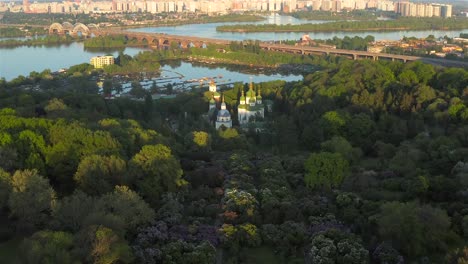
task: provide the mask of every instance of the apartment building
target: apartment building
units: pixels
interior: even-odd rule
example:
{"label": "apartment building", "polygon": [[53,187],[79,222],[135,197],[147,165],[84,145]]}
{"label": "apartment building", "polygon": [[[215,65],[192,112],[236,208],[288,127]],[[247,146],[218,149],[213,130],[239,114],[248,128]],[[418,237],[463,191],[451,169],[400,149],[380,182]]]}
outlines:
{"label": "apartment building", "polygon": [[97,57],[92,57],[90,60],[90,64],[94,66],[96,68],[102,68],[105,66],[114,64],[114,57],[112,56],[95,56]]}

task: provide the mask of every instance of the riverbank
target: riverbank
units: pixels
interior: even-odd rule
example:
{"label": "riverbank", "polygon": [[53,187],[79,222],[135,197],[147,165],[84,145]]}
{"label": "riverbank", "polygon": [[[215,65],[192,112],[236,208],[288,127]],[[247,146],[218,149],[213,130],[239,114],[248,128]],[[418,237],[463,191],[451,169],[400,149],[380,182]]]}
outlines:
{"label": "riverbank", "polygon": [[[307,20],[312,20],[333,21],[339,21],[344,20],[348,21],[369,20],[375,20],[379,19],[384,12],[373,12],[366,10],[354,10],[347,12],[340,12],[318,11],[297,11],[287,15],[289,15],[298,19]],[[385,15],[389,15],[386,12]]]}
{"label": "riverbank", "polygon": [[250,15],[242,14],[238,15],[232,14],[227,14],[229,15],[206,17],[199,19],[187,18],[185,19],[183,18],[175,20],[166,20],[162,21],[160,20],[156,20],[151,23],[146,23],[127,25],[121,25],[109,27],[110,28],[124,30],[122,29],[127,29],[149,27],[154,27],[177,26],[193,24],[207,24],[212,23],[235,22],[253,22],[264,21],[265,17],[258,15]]}
{"label": "riverbank", "polygon": [[53,46],[70,44],[74,42],[84,41],[82,38],[73,38],[69,36],[50,35],[50,36],[26,39],[23,40],[19,39],[9,39],[0,41],[0,47],[7,48],[14,48],[24,46]]}
{"label": "riverbank", "polygon": [[252,24],[242,25],[227,25],[215,27],[218,32],[354,32],[377,31],[407,31],[430,30],[449,30],[468,29],[468,18],[451,18],[447,19],[441,18],[401,18],[397,20],[365,21],[356,21],[350,22],[342,21],[317,24],[284,25],[266,24],[256,25]]}
{"label": "riverbank", "polygon": [[2,25],[0,27],[0,38],[21,37],[40,35],[46,34],[48,32],[44,28],[28,26],[24,25],[20,26]]}
{"label": "riverbank", "polygon": [[220,58],[197,56],[190,56],[187,58],[182,60],[182,61],[209,66],[217,67],[222,66],[234,71],[256,72],[260,71],[266,74],[272,74],[276,72],[282,74],[289,74],[293,72],[299,74],[304,74],[312,71],[319,68],[309,64],[286,64],[264,65],[256,65],[236,60],[236,61],[229,60]]}

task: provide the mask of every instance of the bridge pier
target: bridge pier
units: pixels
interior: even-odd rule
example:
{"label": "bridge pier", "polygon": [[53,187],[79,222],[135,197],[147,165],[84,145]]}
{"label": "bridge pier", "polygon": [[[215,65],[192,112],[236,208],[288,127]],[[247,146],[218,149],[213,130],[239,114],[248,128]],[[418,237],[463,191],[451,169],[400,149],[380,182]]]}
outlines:
{"label": "bridge pier", "polygon": [[[173,35],[154,33],[141,33],[126,31],[119,29],[101,29],[94,24],[85,25],[78,23],[73,25],[65,21],[63,24],[55,23],[49,27],[49,34],[64,34],[68,31],[70,35],[75,35],[79,32],[84,36],[91,36],[92,33],[95,36],[123,36],[128,39],[134,39],[139,42],[143,42],[155,48],[168,49],[172,46],[175,48],[177,46],[183,48],[195,47],[204,48],[207,44],[228,45],[232,42],[226,40],[212,39],[193,36],[182,37]],[[345,56],[351,59],[356,60],[363,58],[372,59],[376,62],[381,57],[385,59],[398,60],[405,62],[420,59],[420,57],[398,55],[380,54],[360,51],[339,49],[333,49],[325,47],[312,47],[280,45],[273,43],[262,42],[259,47],[264,50],[289,53],[306,55],[317,54],[319,57],[324,55]]]}

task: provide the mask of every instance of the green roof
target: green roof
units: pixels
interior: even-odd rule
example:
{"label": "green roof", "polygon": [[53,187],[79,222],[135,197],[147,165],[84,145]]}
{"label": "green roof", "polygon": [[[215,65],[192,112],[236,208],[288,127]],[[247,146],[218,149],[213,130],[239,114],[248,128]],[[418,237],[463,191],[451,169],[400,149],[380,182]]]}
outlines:
{"label": "green roof", "polygon": [[255,97],[255,91],[251,89],[247,92],[247,97]]}
{"label": "green roof", "polygon": [[255,106],[251,106],[248,104],[243,104],[245,105],[240,105],[239,104],[238,109],[245,109],[249,111],[257,111],[263,109],[264,109],[264,105],[262,104],[256,104]]}

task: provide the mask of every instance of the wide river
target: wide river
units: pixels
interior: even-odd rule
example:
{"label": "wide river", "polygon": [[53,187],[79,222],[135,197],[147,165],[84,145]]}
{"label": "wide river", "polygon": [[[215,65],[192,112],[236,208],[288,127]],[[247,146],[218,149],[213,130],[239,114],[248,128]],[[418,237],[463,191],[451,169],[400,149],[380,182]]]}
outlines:
{"label": "wide river", "polygon": [[130,31],[156,33],[162,33],[185,36],[195,35],[199,37],[233,40],[240,41],[238,40],[254,39],[264,41],[297,40],[301,38],[304,34],[308,34],[313,39],[330,39],[334,37],[342,38],[346,36],[355,36],[366,37],[368,34],[374,36],[376,40],[398,40],[407,37],[413,36],[419,38],[424,38],[431,34],[437,37],[459,37],[459,33],[468,33],[468,30],[458,30],[444,31],[434,30],[412,31],[383,32],[379,31],[359,32],[252,32],[248,33],[244,32],[220,32],[216,31],[216,26],[239,24],[272,24],[283,25],[290,24],[294,25],[311,23],[314,24],[331,22],[329,21],[303,20],[294,18],[294,17],[275,14],[267,17],[265,21],[249,22],[230,22],[203,24],[193,24],[177,26],[161,27],[151,27],[130,29]]}
{"label": "wide river", "polygon": [[[15,48],[0,48],[0,77],[10,80],[20,75],[27,75],[32,71],[40,72],[46,69],[54,71],[74,65],[88,62],[91,57],[110,53],[116,56],[118,51],[110,52],[96,52],[85,50],[82,43],[73,43],[54,47],[47,47],[43,46],[31,47],[24,46]],[[229,22],[227,23],[193,24],[167,27],[153,27],[132,29],[132,31],[164,33],[178,35],[195,35],[201,37],[215,38],[233,40],[257,39],[262,41],[275,40],[299,39],[304,33],[295,32],[291,33],[284,32],[278,33],[271,32],[265,33],[243,33],[217,32],[216,27],[220,25],[231,24],[248,24],[253,22],[234,23]],[[456,31],[429,31],[373,32],[350,32],[308,33],[312,39],[327,39],[335,37],[354,36],[359,36],[364,37],[368,35],[373,35],[376,40],[386,39],[391,40],[397,40],[407,36],[414,36],[419,38],[426,37],[431,34],[437,37],[458,37],[460,33],[468,33],[468,30]],[[265,21],[254,22],[257,24],[269,23],[270,24],[293,24],[316,23],[324,23],[327,21],[313,21],[301,20],[288,16],[276,15],[272,15],[267,17]],[[137,48],[126,48],[124,53],[133,56],[143,49]],[[214,73],[211,75],[217,75],[215,69],[210,69]]]}

